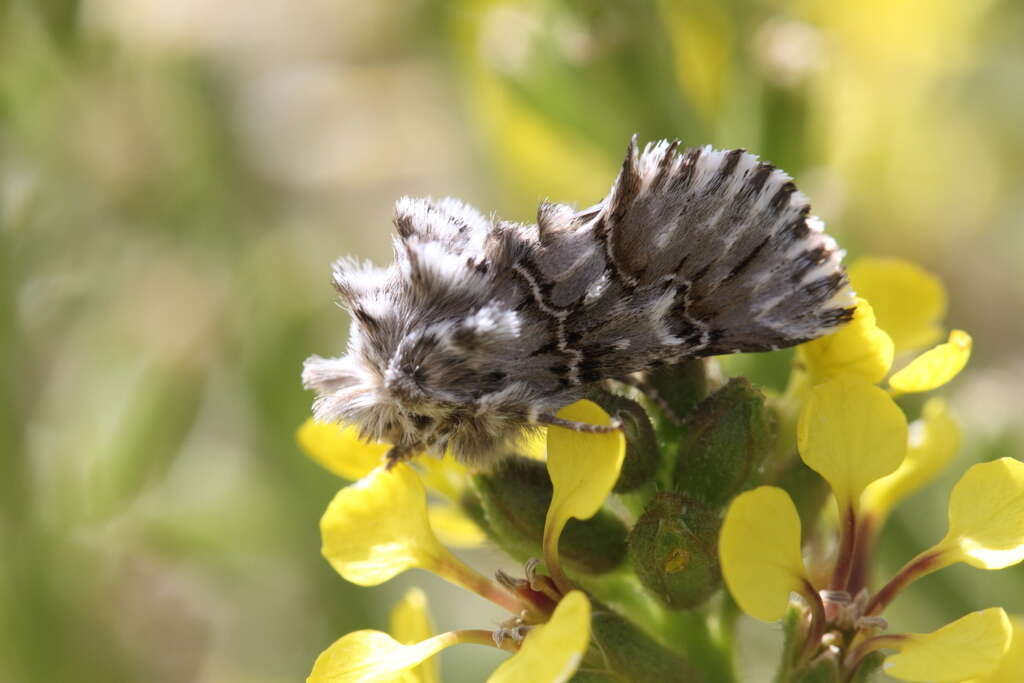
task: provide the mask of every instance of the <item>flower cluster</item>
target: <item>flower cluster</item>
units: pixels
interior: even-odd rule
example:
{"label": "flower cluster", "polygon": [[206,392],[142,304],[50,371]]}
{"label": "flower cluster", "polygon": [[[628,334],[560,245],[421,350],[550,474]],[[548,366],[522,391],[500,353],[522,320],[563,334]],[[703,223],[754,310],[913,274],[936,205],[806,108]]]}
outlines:
{"label": "flower cluster", "polygon": [[[734,638],[737,608],[763,621],[783,620],[787,638],[776,681],[861,681],[881,664],[892,677],[913,681],[1015,681],[1024,653],[1022,626],[996,607],[975,612],[931,633],[889,633],[883,613],[914,580],[957,562],[995,570],[1024,560],[1024,464],[1008,458],[969,467],[950,495],[948,533],[875,590],[872,586],[873,552],[880,531],[894,506],[945,468],[958,450],[959,429],[942,400],[932,397],[909,426],[898,397],[932,390],[951,380],[968,361],[972,339],[961,330],[905,363],[906,356],[939,341],[946,300],[940,283],[912,264],[875,258],[854,264],[850,274],[861,297],[853,321],[837,333],[798,348],[787,391],[767,398],[743,379],[720,380],[699,360],[650,374],[639,388],[616,394],[600,391],[558,413],[567,420],[608,425],[613,414],[623,428],[609,434],[587,434],[551,427],[520,454],[491,472],[470,472],[450,458],[423,456],[389,470],[380,465],[387,445],[362,443],[352,427],[306,422],[297,439],[313,459],[353,483],[340,490],[321,519],[324,556],[344,579],[362,586],[378,585],[411,568],[427,570],[509,612],[499,629],[471,628],[434,634],[423,593],[413,590],[393,609],[390,634],[366,629],[342,636],[316,659],[310,682],[440,681],[436,653],[457,643],[493,646],[512,653],[492,674],[489,681],[666,681],[728,683],[736,681]],[[494,543],[523,564],[517,571],[485,578],[450,551],[484,544]],[[821,516],[828,489],[839,514]]]}
{"label": "flower cluster", "polygon": [[[1024,463],[1007,458],[970,467],[953,489],[949,504],[949,531],[938,543],[914,557],[876,592],[869,588],[870,561],[877,536],[894,505],[931,479],[950,463],[959,443],[959,430],[941,399],[928,400],[918,421],[909,426],[893,396],[931,390],[951,380],[967,363],[972,339],[964,331],[951,331],[948,341],[920,354],[888,379],[888,392],[875,385],[890,374],[895,351],[909,351],[939,335],[935,320],[944,307],[941,287],[927,274],[903,262],[872,260],[857,264],[851,273],[858,291],[870,295],[898,333],[890,335],[877,323],[875,309],[861,298],[853,322],[837,334],[803,345],[788,394],[781,400],[797,405],[796,441],[801,460],[828,484],[838,512],[833,556],[807,567],[802,556],[801,518],[789,494],[776,486],[763,486],[740,494],[729,507],[722,530],[720,551],[725,581],[744,612],[768,622],[783,618],[792,592],[804,599],[787,620],[791,642],[783,663],[782,680],[798,680],[813,673],[823,680],[848,680],[861,669],[870,670],[881,661],[881,651],[893,651],[882,664],[890,676],[907,681],[962,681],[995,673],[1010,646],[1013,628],[1003,609],[993,608],[969,614],[932,633],[885,633],[884,609],[913,581],[959,561],[983,569],[1000,569],[1024,560]],[[907,300],[921,302],[920,308],[900,308]]]}
{"label": "flower cluster", "polygon": [[[358,481],[342,489],[330,504],[321,521],[324,555],[343,578],[362,586],[377,585],[411,568],[425,569],[506,609],[511,614],[500,630],[468,629],[432,635],[423,594],[412,592],[394,609],[391,635],[369,629],[348,634],[331,645],[318,659],[308,680],[318,682],[386,681],[395,680],[438,681],[437,664],[430,658],[446,647],[462,643],[494,646],[515,653],[488,678],[492,682],[567,680],[580,666],[591,639],[591,603],[582,591],[576,590],[562,569],[557,548],[562,531],[571,518],[585,519],[595,515],[616,482],[626,452],[622,433],[581,435],[552,427],[544,443],[553,492],[544,526],[543,551],[549,576],[538,574],[530,562],[521,581],[500,573],[498,583],[485,578],[460,560],[438,540],[438,530],[454,545],[475,545],[484,532],[456,506],[470,482],[470,475],[452,459],[418,458],[415,466],[401,465],[390,470],[380,465],[383,446],[359,442],[352,430],[308,422],[299,430],[298,439],[312,456],[333,471]],[[580,402],[558,413],[561,418],[608,425],[610,417],[594,403]],[[428,504],[427,487],[448,502]]]}

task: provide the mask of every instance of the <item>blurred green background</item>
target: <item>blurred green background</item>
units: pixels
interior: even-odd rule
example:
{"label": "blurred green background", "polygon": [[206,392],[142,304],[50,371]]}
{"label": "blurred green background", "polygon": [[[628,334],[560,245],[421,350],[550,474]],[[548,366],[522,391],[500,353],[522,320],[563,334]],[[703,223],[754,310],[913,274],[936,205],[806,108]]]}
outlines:
{"label": "blurred green background", "polygon": [[[966,427],[965,451],[943,481],[910,500],[884,537],[883,575],[941,536],[949,486],[972,461],[1021,454],[1020,388],[1024,381],[1024,3],[1008,0],[862,0],[857,3],[761,0],[461,2],[421,0],[0,0],[0,681],[292,681],[303,679],[319,651],[350,629],[385,626],[387,609],[408,584],[427,586],[441,628],[491,627],[501,616],[479,601],[416,572],[377,589],[354,589],[319,557],[318,517],[341,482],[300,455],[292,436],[311,404],[297,377],[306,355],[341,353],[348,322],[333,304],[328,263],[343,253],[388,260],[391,204],[402,194],[458,197],[508,218],[529,220],[544,197],[589,205],[607,192],[630,134],[750,149],[791,172],[852,258],[865,253],[912,258],[941,276],[950,290],[949,324],[972,332],[976,352],[967,371],[945,390]],[[891,613],[895,628],[926,631],[974,609],[998,604],[1024,614],[1024,569],[990,573],[957,566],[919,582]],[[500,656],[468,645],[444,654],[448,681],[479,681]],[[772,659],[777,628],[744,625],[744,660]],[[778,379],[779,359],[744,360],[754,375]],[[476,567],[515,569],[491,552],[467,554]]]}

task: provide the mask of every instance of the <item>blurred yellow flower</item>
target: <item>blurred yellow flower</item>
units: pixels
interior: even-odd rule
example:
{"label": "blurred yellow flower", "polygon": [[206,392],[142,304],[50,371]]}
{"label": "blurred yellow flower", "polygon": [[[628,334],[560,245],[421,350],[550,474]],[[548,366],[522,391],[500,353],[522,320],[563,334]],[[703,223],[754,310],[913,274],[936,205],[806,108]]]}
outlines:
{"label": "blurred yellow flower", "polygon": [[863,298],[858,298],[855,312],[852,321],[834,333],[803,344],[798,349],[798,353],[814,384],[831,379],[841,374],[856,374],[872,384],[879,382],[887,375],[893,362],[894,344],[888,334],[876,324],[876,317],[871,304]]}
{"label": "blurred yellow flower", "polygon": [[848,269],[852,285],[858,296],[868,299],[872,304],[879,326],[890,335],[897,352],[917,349],[930,345],[940,338],[942,333],[941,321],[946,312],[947,300],[945,289],[938,278],[914,263],[894,258],[865,257],[857,260]]}
{"label": "blurred yellow flower", "polygon": [[855,375],[845,375],[814,387],[800,414],[797,427],[797,439],[800,456],[808,466],[820,474],[829,484],[842,512],[849,507],[857,508],[863,490],[874,481],[895,471],[906,455],[908,427],[903,413],[886,392]]}
{"label": "blurred yellow flower", "polygon": [[807,574],[801,555],[801,524],[795,507],[787,492],[775,487],[764,486],[741,494],[734,499],[726,514],[719,539],[719,552],[723,576],[731,593],[743,611],[763,621],[770,622],[782,617],[789,601],[790,592],[803,592]]}
{"label": "blurred yellow flower", "polygon": [[362,479],[342,489],[330,503],[321,520],[322,552],[331,564],[345,579],[362,586],[377,585],[410,568],[417,567],[434,571],[451,555],[440,543],[429,525],[425,490],[419,478],[409,465],[400,465],[388,471],[382,465]]}
{"label": "blurred yellow flower", "polygon": [[881,525],[896,504],[913,493],[940,473],[950,462],[959,449],[960,441],[960,429],[949,413],[945,402],[938,398],[932,398],[924,405],[922,418],[910,425],[907,455],[896,471],[868,485],[861,497],[861,508],[872,516],[876,528]]}
{"label": "blurred yellow flower", "polygon": [[[547,441],[547,467],[553,486],[552,500],[546,515],[543,538],[544,557],[553,578],[561,590],[566,591],[569,585],[558,560],[558,540],[569,518],[588,519],[598,512],[611,492],[618,478],[625,455],[626,443],[622,432],[618,430],[608,433],[582,433],[559,427],[549,427]],[[595,403],[582,399],[560,410],[556,416],[562,419],[603,426],[611,425],[610,417]]]}
{"label": "blurred yellow flower", "polygon": [[933,632],[925,634],[910,633],[880,638],[897,649],[898,653],[887,657],[883,666],[888,676],[907,681],[932,681],[938,683],[953,683],[974,677],[988,675],[994,671],[1010,645],[1011,625],[1006,613],[1001,608],[991,608],[969,614]]}
{"label": "blurred yellow flower", "polygon": [[319,464],[336,475],[352,481],[358,480],[380,465],[389,448],[386,444],[366,442],[359,437],[357,429],[353,426],[319,422],[310,417],[301,425],[296,434],[297,441],[306,454]]}
{"label": "blurred yellow flower", "polygon": [[964,368],[970,356],[973,341],[968,333],[960,330],[953,330],[950,334],[947,342],[939,345],[917,357],[904,368],[891,377],[889,383],[894,390],[905,393],[930,391],[950,381]]}
{"label": "blurred yellow flower", "polygon": [[973,679],[966,683],[1019,683],[1024,671],[1024,618],[1016,617],[1011,619],[1012,629],[1012,636],[1009,648],[1004,655],[995,671],[982,677]]}
{"label": "blurred yellow flower", "polygon": [[488,679],[488,683],[561,683],[570,679],[577,670],[590,642],[590,604],[586,596],[580,591],[571,591],[560,600],[547,624],[534,627],[529,631],[519,650],[514,656],[502,663]]}
{"label": "blurred yellow flower", "polygon": [[[413,587],[409,589],[403,597],[390,611],[389,630],[394,639],[405,646],[429,639],[434,635],[435,628],[429,613],[426,595],[421,589]],[[440,683],[439,664],[437,658],[430,658],[407,673],[417,683]]]}

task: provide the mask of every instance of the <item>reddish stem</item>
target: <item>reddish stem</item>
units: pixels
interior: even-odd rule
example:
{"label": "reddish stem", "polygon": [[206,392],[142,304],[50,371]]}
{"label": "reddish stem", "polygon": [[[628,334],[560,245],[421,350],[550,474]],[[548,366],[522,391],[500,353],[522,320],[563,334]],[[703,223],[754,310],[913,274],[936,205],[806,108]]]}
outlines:
{"label": "reddish stem", "polygon": [[879,649],[890,647],[895,647],[901,642],[906,640],[906,636],[902,634],[886,634],[867,639],[851,651],[842,664],[850,671],[851,675],[855,673],[857,668],[865,656]]}
{"label": "reddish stem", "polygon": [[946,553],[940,549],[932,549],[920,554],[909,562],[881,589],[871,598],[864,612],[865,616],[875,616],[882,612],[901,591],[914,581],[949,564],[945,557]]}
{"label": "reddish stem", "polygon": [[841,510],[840,531],[840,543],[837,556],[830,588],[837,591],[845,590],[849,582],[857,533],[857,518],[855,509],[852,504]]}
{"label": "reddish stem", "polygon": [[811,615],[805,642],[798,661],[808,660],[814,653],[824,634],[826,622],[826,616],[824,604],[819,593],[808,580],[804,578],[802,594],[807,601],[811,609]]}
{"label": "reddish stem", "polygon": [[876,530],[875,521],[869,514],[860,519],[857,528],[850,572],[847,583],[847,589],[851,596],[855,596],[864,588],[868,586],[869,578],[869,567],[871,566],[874,548]]}

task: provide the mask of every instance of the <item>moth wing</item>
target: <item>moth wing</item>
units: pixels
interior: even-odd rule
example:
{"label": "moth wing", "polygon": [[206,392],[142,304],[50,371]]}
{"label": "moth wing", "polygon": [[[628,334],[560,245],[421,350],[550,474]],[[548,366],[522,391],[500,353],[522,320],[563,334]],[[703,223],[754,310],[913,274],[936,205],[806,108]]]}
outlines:
{"label": "moth wing", "polygon": [[[678,142],[659,141],[638,151],[634,137],[610,194],[596,207],[577,214],[577,222],[588,227],[603,246],[609,269],[625,290],[647,303],[652,315],[664,316],[670,339],[694,355],[712,355],[742,351],[760,351],[790,346],[825,334],[851,318],[854,299],[841,263],[842,253],[817,218],[810,215],[810,204],[787,174],[741,149],[718,151],[706,146],[678,152]],[[651,299],[651,293],[664,290],[673,294]]]}

